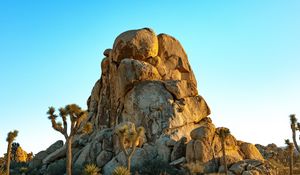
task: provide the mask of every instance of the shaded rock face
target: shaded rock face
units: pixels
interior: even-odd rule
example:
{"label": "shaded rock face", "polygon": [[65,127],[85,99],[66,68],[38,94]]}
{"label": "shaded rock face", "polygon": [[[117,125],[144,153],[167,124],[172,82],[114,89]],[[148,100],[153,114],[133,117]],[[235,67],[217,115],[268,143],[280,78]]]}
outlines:
{"label": "shaded rock face", "polygon": [[[139,169],[147,162],[158,160],[179,167],[183,164],[197,161],[205,165],[205,172],[217,172],[222,164],[221,160],[222,152],[220,137],[216,134],[218,130],[208,117],[210,110],[204,99],[197,91],[197,83],[186,53],[178,40],[166,34],[156,35],[153,30],[146,28],[137,30],[130,30],[119,35],[114,42],[112,49],[106,49],[103,54],[105,58],[101,61],[101,76],[94,86],[87,102],[89,116],[87,120],[93,124],[94,130],[90,135],[81,136],[77,135],[73,140],[73,165],[79,167],[92,162],[102,169],[103,174],[110,175],[115,167],[126,164],[124,153],[120,150],[117,136],[114,132],[115,127],[123,122],[132,122],[138,127],[142,125],[145,129],[145,136],[140,141],[131,161],[132,168]],[[256,147],[247,143],[238,141],[231,135],[226,138],[227,162],[231,165],[244,159],[255,159],[264,161]],[[33,167],[43,166],[44,172],[53,167],[60,166],[65,157],[66,147],[58,144],[38,154]],[[255,173],[256,169],[249,169],[250,173]]]}

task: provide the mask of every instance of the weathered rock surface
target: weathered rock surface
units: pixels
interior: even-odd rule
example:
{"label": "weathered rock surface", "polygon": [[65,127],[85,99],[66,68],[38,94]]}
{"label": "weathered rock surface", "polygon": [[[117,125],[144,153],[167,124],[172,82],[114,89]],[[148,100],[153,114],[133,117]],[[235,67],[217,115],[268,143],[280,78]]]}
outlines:
{"label": "weathered rock surface", "polygon": [[[94,131],[89,135],[80,135],[76,136],[72,145],[73,149],[73,163],[77,168],[91,162],[102,168],[102,174],[110,175],[116,166],[126,166],[126,159],[118,144],[118,139],[114,130],[121,122],[132,122],[136,127],[143,126],[145,130],[145,135],[141,140],[132,158],[131,163],[133,169],[141,169],[150,160],[156,160],[179,167],[186,163],[197,162],[204,166],[204,172],[219,172],[223,164],[221,159],[222,155],[221,137],[217,134],[220,128],[216,128],[209,117],[210,110],[205,100],[198,92],[196,79],[189,63],[188,57],[179,41],[173,37],[166,34],[156,35],[153,30],[146,28],[137,30],[130,30],[119,35],[114,42],[112,49],[106,49],[103,53],[105,57],[101,63],[101,76],[95,84],[87,101],[89,116],[87,120],[93,124]],[[263,163],[255,164],[252,159],[263,162],[263,157],[254,145],[236,140],[234,136],[230,135],[225,139],[226,151],[226,159],[230,169],[230,173],[241,174],[254,174],[268,171]],[[65,159],[66,147],[62,146],[62,142],[57,142],[45,151],[37,154],[32,164],[33,168],[44,166],[39,170],[42,174],[54,167],[61,167]]]}
{"label": "weathered rock surface", "polygon": [[148,58],[157,56],[158,50],[158,40],[155,33],[150,29],[148,28],[143,28],[145,29],[127,31],[119,35],[116,39],[113,46],[112,55],[112,59],[117,62],[118,62],[124,58],[131,58],[139,60],[143,60],[148,59]]}

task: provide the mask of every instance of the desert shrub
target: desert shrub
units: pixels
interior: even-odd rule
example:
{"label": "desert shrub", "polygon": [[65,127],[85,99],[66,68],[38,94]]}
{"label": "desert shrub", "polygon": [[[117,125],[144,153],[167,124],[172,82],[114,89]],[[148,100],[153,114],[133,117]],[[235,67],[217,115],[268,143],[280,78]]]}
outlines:
{"label": "desert shrub", "polygon": [[20,162],[12,161],[10,165],[10,169],[14,169],[18,170],[23,167],[27,167],[28,164],[24,162]]}
{"label": "desert shrub", "polygon": [[130,174],[129,170],[125,167],[121,166],[119,166],[115,168],[112,174],[113,175],[130,175]]}
{"label": "desert shrub", "polygon": [[94,164],[87,164],[84,169],[84,170],[83,174],[86,175],[100,175],[100,169]]}
{"label": "desert shrub", "polygon": [[176,167],[169,165],[169,163],[162,160],[158,158],[154,159],[146,159],[144,163],[140,169],[134,168],[132,172],[137,172],[140,174],[147,175],[151,175],[168,174],[174,174],[179,175],[184,174],[182,171],[177,169]]}

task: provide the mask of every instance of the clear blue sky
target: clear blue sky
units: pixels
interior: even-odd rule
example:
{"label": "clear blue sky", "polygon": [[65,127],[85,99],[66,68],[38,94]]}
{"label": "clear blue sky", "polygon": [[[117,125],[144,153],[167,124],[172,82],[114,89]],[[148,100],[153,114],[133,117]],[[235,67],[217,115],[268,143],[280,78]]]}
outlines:
{"label": "clear blue sky", "polygon": [[115,37],[120,33],[127,30],[148,27],[153,28],[157,33],[167,33],[179,39],[187,53],[198,82],[199,93],[204,96],[211,108],[213,121],[216,125],[229,127],[234,135],[239,139],[255,143],[267,144],[273,142],[282,146],[285,139],[290,137],[288,114],[293,113],[300,114],[300,1],[255,0],[243,1],[200,1],[196,0],[186,1],[161,0],[153,1],[53,1],[31,1],[1,0],[0,5],[0,76],[1,80],[0,93],[0,104],[1,108],[0,123],[0,156],[6,149],[5,135],[11,130],[16,129],[20,131],[17,140],[26,151],[32,151],[36,153],[45,148],[58,139],[62,139],[61,135],[53,130],[45,114],[49,106],[59,107],[71,103],[77,103],[86,109],[86,101],[95,82],[100,76],[100,62],[103,57],[102,53],[104,49],[111,48]]}

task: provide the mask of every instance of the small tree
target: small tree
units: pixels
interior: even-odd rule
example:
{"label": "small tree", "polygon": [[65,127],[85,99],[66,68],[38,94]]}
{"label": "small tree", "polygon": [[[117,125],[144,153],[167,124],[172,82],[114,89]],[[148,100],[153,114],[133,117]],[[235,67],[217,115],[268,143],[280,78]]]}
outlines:
{"label": "small tree", "polygon": [[11,154],[12,144],[16,137],[17,137],[18,133],[18,131],[16,130],[9,132],[6,140],[8,143],[7,152],[6,167],[6,175],[9,175],[10,174],[10,170]]}
{"label": "small tree", "polygon": [[[130,173],[131,159],[136,149],[136,146],[139,145],[139,142],[142,136],[144,136],[144,129],[145,128],[141,127],[136,128],[134,124],[130,122],[126,122],[119,124],[115,129],[115,133],[116,133],[119,139],[119,144],[121,149],[124,153],[126,157],[127,161],[127,168]],[[128,150],[126,149],[129,148]]]}
{"label": "small tree", "polygon": [[294,147],[293,142],[292,144],[288,138],[286,141],[285,139],[285,143],[286,143],[289,154],[289,163],[290,175],[293,175],[293,161],[294,151]]}
{"label": "small tree", "polygon": [[[65,137],[66,141],[67,150],[66,159],[66,174],[68,175],[72,175],[72,142],[74,135],[79,134],[82,123],[86,118],[87,116],[87,112],[81,109],[78,105],[74,104],[70,104],[72,105],[68,105],[64,108],[60,108],[59,111],[59,115],[62,119],[62,123],[56,121],[57,115],[55,115],[55,108],[53,107],[49,107],[49,109],[47,113],[49,116],[48,118],[51,120],[52,126],[55,130],[59,132]],[[90,123],[87,123],[83,128],[81,131],[84,133],[88,133],[91,132],[92,127]],[[68,133],[68,129],[67,116],[69,116],[71,121],[70,128],[70,133]]]}
{"label": "small tree", "polygon": [[296,131],[300,131],[300,123],[297,123],[297,119],[295,114],[292,114],[288,117],[290,117],[291,127],[292,133],[292,137],[294,145],[298,153],[300,153],[300,149],[297,142],[296,135]]}
{"label": "small tree", "polygon": [[230,130],[228,128],[222,127],[217,131],[218,136],[219,135],[220,136],[222,148],[222,156],[224,167],[224,173],[227,175],[228,170],[227,168],[226,153],[225,141],[227,136],[230,134]]}

